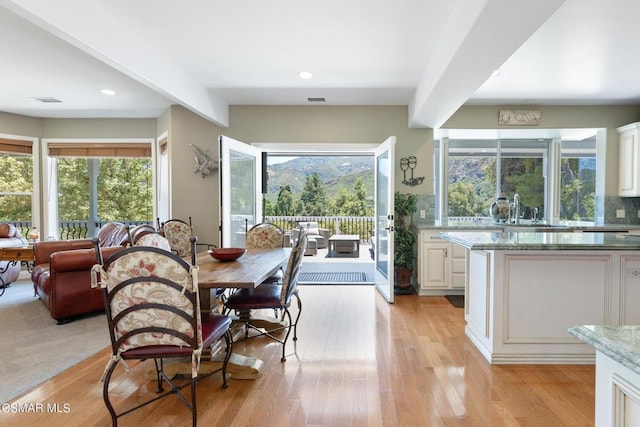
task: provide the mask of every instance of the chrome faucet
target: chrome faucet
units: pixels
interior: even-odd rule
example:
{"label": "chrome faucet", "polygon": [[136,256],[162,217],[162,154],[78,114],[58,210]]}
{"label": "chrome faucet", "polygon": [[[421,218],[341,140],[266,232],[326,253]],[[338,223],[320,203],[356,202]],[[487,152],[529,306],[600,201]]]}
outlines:
{"label": "chrome faucet", "polygon": [[514,203],[513,201],[514,207],[514,213],[515,217],[514,219],[515,224],[519,224],[520,220],[520,197],[518,193],[517,192],[514,196]]}

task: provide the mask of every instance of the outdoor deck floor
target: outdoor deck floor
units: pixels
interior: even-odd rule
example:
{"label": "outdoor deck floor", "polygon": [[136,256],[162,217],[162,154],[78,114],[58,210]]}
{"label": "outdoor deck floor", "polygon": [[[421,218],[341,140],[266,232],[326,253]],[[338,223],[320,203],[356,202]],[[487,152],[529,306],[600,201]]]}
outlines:
{"label": "outdoor deck floor", "polygon": [[317,255],[305,256],[302,262],[300,273],[323,273],[346,272],[362,272],[366,274],[367,282],[373,283],[374,279],[374,271],[375,265],[370,254],[370,246],[361,244],[359,257],[357,258],[347,255],[332,257],[328,257],[328,249],[318,249]]}

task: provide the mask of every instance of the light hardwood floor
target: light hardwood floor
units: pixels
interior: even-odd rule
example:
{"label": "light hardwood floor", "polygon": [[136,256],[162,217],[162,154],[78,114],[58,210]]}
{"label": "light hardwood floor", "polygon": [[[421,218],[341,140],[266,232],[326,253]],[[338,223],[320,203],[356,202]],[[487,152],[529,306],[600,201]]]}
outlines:
{"label": "light hardwood floor", "polygon": [[[301,286],[303,305],[296,346],[290,341],[286,363],[280,363],[280,345],[262,338],[236,343],[234,351],[264,359],[264,371],[257,380],[230,380],[230,387],[222,391],[220,375],[214,375],[198,384],[198,423],[204,426],[581,426],[593,426],[595,371],[594,366],[554,365],[489,365],[464,335],[463,309],[453,307],[442,297],[397,296],[395,304],[389,306],[372,286]],[[106,349],[17,399],[12,403],[43,405],[43,412],[14,414],[6,406],[0,414],[0,426],[108,426],[110,419],[102,401],[100,377],[108,356]],[[174,395],[119,419],[120,426],[190,426],[190,413]],[[153,382],[147,381],[145,373],[151,362],[131,366],[129,375],[119,368],[112,382],[114,395],[129,403],[154,392]],[[47,404],[58,404],[61,412],[47,412]]]}

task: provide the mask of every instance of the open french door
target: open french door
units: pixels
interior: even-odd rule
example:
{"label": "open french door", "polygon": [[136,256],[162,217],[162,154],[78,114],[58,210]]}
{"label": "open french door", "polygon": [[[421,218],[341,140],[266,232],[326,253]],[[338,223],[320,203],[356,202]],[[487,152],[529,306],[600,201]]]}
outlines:
{"label": "open french door", "polygon": [[248,144],[220,135],[219,140],[220,153],[219,157],[221,214],[221,247],[246,247],[246,231],[262,219],[262,202],[261,198],[262,180],[262,151]]}
{"label": "open french door", "polygon": [[394,218],[394,156],[396,138],[392,136],[375,149],[375,221],[375,286],[389,303],[393,303],[394,299]]}

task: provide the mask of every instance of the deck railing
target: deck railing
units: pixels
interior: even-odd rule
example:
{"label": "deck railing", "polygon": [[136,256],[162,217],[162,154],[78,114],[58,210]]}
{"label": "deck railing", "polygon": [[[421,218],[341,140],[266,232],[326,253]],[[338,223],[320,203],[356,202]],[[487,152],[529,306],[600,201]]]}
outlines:
{"label": "deck railing", "polygon": [[[89,226],[90,222],[85,220],[80,220],[76,221],[60,221],[59,223],[57,236],[40,236],[40,240],[47,240],[51,237],[61,240],[66,240],[90,238],[94,236],[89,236]],[[12,224],[21,231],[22,236],[26,238],[33,227],[31,221],[6,221],[11,224]],[[145,221],[119,220],[118,222],[131,226],[135,226],[143,224],[149,224],[154,225],[153,220]],[[110,221],[98,221],[94,222],[94,229],[97,230]]]}
{"label": "deck railing", "polygon": [[[370,242],[371,232],[374,228],[374,217],[330,216],[265,216],[263,221],[273,223],[277,225],[285,231],[296,229],[301,222],[318,222],[319,228],[328,229],[331,235],[338,234],[346,234],[359,235],[362,243],[366,244]],[[85,220],[79,220],[75,221],[60,221],[57,235],[52,237],[62,240],[90,238],[89,231],[89,226],[90,222]],[[23,237],[27,237],[32,227],[31,221],[6,221],[16,226],[20,230]],[[145,221],[119,220],[119,222],[132,226],[136,226],[142,224],[154,224],[153,220]],[[95,230],[97,230],[109,221],[98,221],[94,223]],[[46,240],[51,236],[44,236],[40,235],[40,240]]]}
{"label": "deck railing", "polygon": [[373,217],[330,216],[265,216],[263,221],[273,223],[277,225],[285,231],[296,229],[301,222],[317,222],[320,228],[329,229],[330,235],[339,234],[344,234],[359,235],[362,243],[366,244],[370,242],[371,232],[375,226]]}

